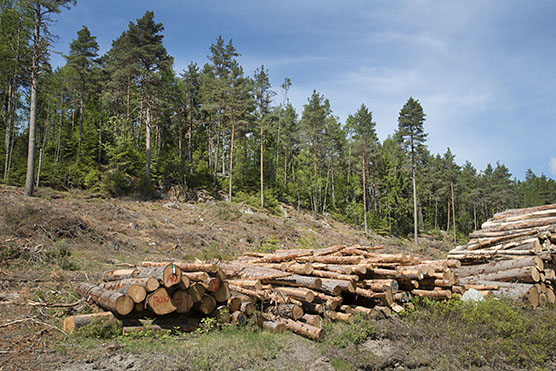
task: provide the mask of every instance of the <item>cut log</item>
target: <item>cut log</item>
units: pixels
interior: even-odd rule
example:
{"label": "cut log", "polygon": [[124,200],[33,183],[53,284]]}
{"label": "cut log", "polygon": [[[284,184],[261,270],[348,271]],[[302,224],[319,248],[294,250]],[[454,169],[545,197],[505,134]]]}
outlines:
{"label": "cut log", "polygon": [[[198,263],[174,262],[175,265],[185,272],[197,272],[202,271],[210,273],[216,273],[218,269],[218,266],[214,264]],[[165,266],[173,262],[157,262],[143,261],[141,264],[142,267],[156,267]]]}
{"label": "cut log", "polygon": [[304,276],[296,274],[291,274],[290,276],[268,280],[263,280],[264,283],[293,286],[296,287],[302,287],[315,289],[319,289],[322,285],[322,280],[317,277],[308,276]]}
{"label": "cut log", "polygon": [[363,285],[370,289],[374,291],[380,291],[391,290],[395,294],[398,290],[399,286],[397,281],[393,279],[370,279],[362,281]]}
{"label": "cut log", "polygon": [[216,318],[217,322],[221,324],[226,324],[230,323],[231,319],[231,315],[230,308],[226,306],[218,306],[212,314],[213,317]]}
{"label": "cut log", "polygon": [[263,328],[275,333],[281,333],[285,332],[286,328],[286,326],[282,323],[277,322],[268,320],[264,320],[263,323]]}
{"label": "cut log", "polygon": [[353,315],[349,313],[337,312],[336,313],[336,317],[335,319],[350,323],[353,322]]}
{"label": "cut log", "polygon": [[247,320],[247,319],[244,313],[240,311],[235,311],[237,312],[233,312],[231,316],[231,322],[239,326],[242,326],[246,324]]}
{"label": "cut log", "polygon": [[103,275],[103,280],[108,281],[112,281],[129,278],[143,278],[154,277],[160,281],[165,287],[171,287],[180,283],[182,270],[174,264],[166,264],[168,265],[151,268],[144,268],[144,267],[133,269],[119,269],[106,272]]}
{"label": "cut log", "polygon": [[114,281],[102,283],[100,286],[110,290],[116,290],[122,287],[132,285],[138,285],[145,288],[146,292],[151,292],[155,290],[160,287],[160,285],[157,279],[153,277],[147,277],[143,278],[131,278]]}
{"label": "cut log", "polygon": [[231,295],[228,283],[227,282],[223,282],[220,286],[220,288],[215,292],[211,294],[215,299],[218,303],[225,303],[229,299]]}
{"label": "cut log", "polygon": [[194,304],[190,294],[187,291],[183,290],[177,290],[172,296],[172,298],[176,306],[176,312],[179,313],[186,313],[190,311],[193,305]]}
{"label": "cut log", "polygon": [[292,297],[299,300],[307,302],[312,303],[315,297],[315,293],[311,290],[303,288],[278,287],[276,287],[272,290],[283,295]]}
{"label": "cut log", "polygon": [[182,276],[183,275],[187,277],[192,281],[203,282],[208,280],[210,276],[209,275],[207,272],[182,272]]}
{"label": "cut log", "polygon": [[233,279],[226,281],[231,285],[238,286],[244,288],[254,290],[262,290],[262,284],[260,280],[247,280]]}
{"label": "cut log", "polygon": [[324,308],[323,304],[302,302],[302,308],[305,312],[315,314],[320,314],[324,313]]}
{"label": "cut log", "polygon": [[285,318],[280,318],[279,322],[283,323],[286,327],[288,329],[303,336],[305,336],[317,340],[321,340],[325,334],[325,330],[308,324],[297,321],[295,321]]}
{"label": "cut log", "polygon": [[255,307],[254,303],[250,301],[246,301],[242,302],[240,307],[240,311],[244,313],[248,316],[250,316],[254,313],[256,308]]}
{"label": "cut log", "polygon": [[77,292],[86,297],[89,297],[99,305],[104,308],[111,311],[124,316],[130,313],[134,307],[134,301],[128,296],[119,292],[105,289],[99,286],[97,286],[84,282],[77,287]]}
{"label": "cut log", "polygon": [[157,315],[163,315],[174,312],[177,308],[173,300],[170,296],[165,288],[161,287],[153,292],[147,296],[146,303],[148,307]]}
{"label": "cut log", "polygon": [[482,274],[497,272],[510,269],[523,267],[536,266],[538,270],[544,270],[544,264],[541,258],[537,256],[529,256],[527,257],[521,257],[508,260],[491,262],[486,264],[463,266],[457,269],[456,270],[456,274],[461,277],[464,277]]}
{"label": "cut log", "polygon": [[336,296],[340,294],[336,294],[337,288],[340,288],[340,292],[348,292],[352,293],[355,292],[355,286],[354,282],[350,281],[336,279],[332,279],[322,278],[322,286],[320,290],[330,295]]}
{"label": "cut log", "polygon": [[119,285],[114,285],[111,283],[119,283],[119,281],[112,281],[114,282],[105,283],[98,285],[104,289],[116,291],[125,295],[128,295],[135,303],[139,303],[143,302],[147,294],[146,289],[142,286],[135,284],[122,285],[118,284]]}
{"label": "cut log", "polygon": [[415,289],[411,291],[412,294],[417,296],[433,298],[451,298],[453,293],[449,290],[427,290]]}
{"label": "cut log", "polygon": [[529,283],[535,283],[540,281],[540,275],[538,270],[535,266],[522,267],[516,268],[495,272],[482,274],[474,276],[475,278],[484,280],[513,282],[517,281]]}
{"label": "cut log", "polygon": [[272,312],[276,315],[283,317],[289,318],[294,320],[298,320],[303,317],[304,313],[303,309],[299,306],[294,304],[279,304],[276,306],[271,308]]}
{"label": "cut log", "polygon": [[242,299],[241,301],[240,297],[233,295],[228,299],[227,304],[231,312],[239,311],[242,303]]}
{"label": "cut log", "polygon": [[390,306],[393,302],[393,298],[392,291],[390,290],[383,291],[379,292],[375,292],[371,290],[368,290],[360,288],[356,288],[355,294],[363,297],[369,299],[377,300],[381,302],[382,304]]}
{"label": "cut log", "polygon": [[194,304],[193,307],[196,311],[206,314],[208,314],[215,310],[216,306],[217,308],[217,303],[213,296],[209,295],[205,295],[201,300],[201,301]]}
{"label": "cut log", "polygon": [[340,280],[351,281],[355,281],[359,280],[359,276],[357,275],[351,275],[334,272],[330,271],[322,270],[313,270],[312,275],[316,277],[335,279]]}
{"label": "cut log", "polygon": [[203,284],[208,291],[213,293],[218,291],[220,289],[221,285],[221,281],[219,278],[215,277],[210,277],[210,278],[204,281]]}
{"label": "cut log", "polygon": [[304,256],[306,257],[301,257],[297,259],[298,261],[309,262],[332,264],[359,264],[363,259],[362,257],[354,256]]}
{"label": "cut log", "polygon": [[308,314],[304,314],[301,318],[301,320],[310,325],[317,327],[321,327],[322,321],[322,317],[319,315]]}
{"label": "cut log", "polygon": [[114,316],[112,312],[100,312],[102,313],[97,313],[81,315],[66,317],[63,322],[63,329],[65,332],[70,334],[73,333],[76,328],[80,328],[88,325],[93,322],[110,321],[116,321],[116,317]]}

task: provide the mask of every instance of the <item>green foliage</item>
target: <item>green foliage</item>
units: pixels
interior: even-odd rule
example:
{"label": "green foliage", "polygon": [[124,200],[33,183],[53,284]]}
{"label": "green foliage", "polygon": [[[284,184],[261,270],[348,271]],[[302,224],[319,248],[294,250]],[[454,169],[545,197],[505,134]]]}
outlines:
{"label": "green foliage", "polygon": [[272,253],[276,251],[280,246],[281,245],[280,240],[275,237],[276,236],[272,236],[266,240],[261,241],[260,245],[257,249],[257,252],[266,253]]}
{"label": "green foliage", "polygon": [[134,187],[133,183],[130,177],[121,171],[115,170],[116,171],[107,172],[104,174],[100,188],[101,191],[115,197],[123,195],[129,193]]}
{"label": "green foliage", "polygon": [[[456,333],[460,335],[460,340],[457,345],[460,353],[454,353],[461,364],[466,368],[471,367],[492,366],[496,365],[497,359],[507,359],[512,363],[526,368],[544,365],[546,361],[556,356],[556,351],[552,345],[556,339],[556,334],[548,329],[556,325],[556,316],[552,305],[542,308],[524,308],[509,300],[488,299],[479,303],[465,302],[455,299],[444,301],[437,301],[424,298],[418,298],[413,300],[416,306],[415,310],[404,314],[404,320],[421,331],[421,336],[432,336],[431,341],[435,339],[435,344],[448,347],[450,342],[444,342],[441,337]],[[444,352],[454,352],[445,348]]]}
{"label": "green foliage", "polygon": [[74,271],[79,269],[79,265],[71,259],[71,253],[64,240],[59,240],[54,242],[54,246],[50,249],[46,250],[45,255],[46,261],[52,263],[56,263],[61,269],[66,270]]}
{"label": "green foliage", "polygon": [[325,322],[323,327],[326,331],[326,336],[324,342],[325,345],[341,348],[345,348],[351,345],[356,345],[363,342],[377,330],[374,321],[370,320],[363,315],[356,315],[350,323],[340,321],[334,322]]}
{"label": "green foliage", "polygon": [[[268,211],[273,215],[279,216],[283,215],[282,211],[279,205],[279,202],[275,196],[272,190],[264,190],[264,209]],[[234,201],[240,202],[244,202],[254,209],[260,209],[261,198],[260,197],[260,192],[255,193],[251,193],[240,191],[235,194]]]}
{"label": "green foliage", "polygon": [[299,238],[296,242],[296,247],[300,249],[317,249],[325,247],[314,231],[306,231],[303,236]]}
{"label": "green foliage", "polygon": [[104,339],[113,339],[121,335],[122,331],[122,323],[119,321],[114,319],[110,320],[103,320],[94,318],[88,325],[75,329],[75,335],[79,337],[89,338]]}

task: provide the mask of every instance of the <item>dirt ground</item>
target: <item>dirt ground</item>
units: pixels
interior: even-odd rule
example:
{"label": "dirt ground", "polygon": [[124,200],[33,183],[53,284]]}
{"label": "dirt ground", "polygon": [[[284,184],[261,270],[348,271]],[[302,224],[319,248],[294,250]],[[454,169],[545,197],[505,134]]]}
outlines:
{"label": "dirt ground", "polygon": [[[77,339],[68,336],[60,329],[64,316],[93,310],[92,306],[81,301],[73,288],[76,282],[97,280],[105,269],[135,265],[143,260],[196,259],[217,261],[231,259],[245,251],[270,251],[283,248],[314,248],[341,244],[384,245],[386,251],[404,250],[432,256],[441,256],[448,247],[432,240],[426,247],[413,248],[411,242],[367,235],[360,231],[327,217],[316,218],[310,213],[281,205],[282,215],[278,216],[252,208],[245,204],[229,203],[204,195],[194,202],[186,202],[170,199],[143,201],[132,199],[111,199],[97,195],[63,192],[40,188],[32,199],[24,197],[22,188],[0,186],[0,370],[62,369],[67,370],[126,369],[133,370],[158,369],[162,366],[167,369],[198,369],[176,362],[176,358],[163,353],[144,352],[136,354],[120,350],[120,345],[110,342],[96,341],[89,349]],[[286,334],[280,341],[280,350],[277,356],[260,364],[247,364],[245,368],[328,370],[338,368],[317,344],[292,334]],[[372,368],[397,369],[404,362],[382,362],[381,359],[391,359],[395,347],[389,339],[372,339],[362,345],[358,352],[373,354]],[[153,356],[158,361],[153,368]],[[237,368],[230,364],[229,369]]]}

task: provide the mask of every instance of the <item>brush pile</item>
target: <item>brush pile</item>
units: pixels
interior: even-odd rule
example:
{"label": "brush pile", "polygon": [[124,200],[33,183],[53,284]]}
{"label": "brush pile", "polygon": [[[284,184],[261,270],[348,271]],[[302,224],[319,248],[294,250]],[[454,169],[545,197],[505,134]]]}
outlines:
{"label": "brush pile", "polygon": [[78,287],[78,292],[110,312],[101,314],[67,317],[64,326],[65,330],[71,332],[74,328],[86,325],[94,319],[120,318],[124,323],[124,331],[134,331],[144,325],[143,318],[155,318],[148,328],[156,329],[168,326],[188,330],[196,329],[203,317],[211,317],[222,323],[230,322],[242,325],[253,315],[257,324],[278,333],[287,329],[313,339],[319,339],[325,336],[321,324],[324,319],[350,321],[354,315],[361,313],[368,316],[385,315],[403,311],[405,305],[410,305],[411,296],[421,296],[433,298],[451,298],[457,279],[454,270],[460,266],[459,260],[424,260],[412,255],[378,253],[379,247],[365,247],[358,245],[352,247],[338,246],[315,250],[283,250],[271,254],[247,253],[232,262],[219,264],[172,262],[144,262],[137,268],[112,270],[104,273],[102,283],[95,285],[83,282]]}
{"label": "brush pile", "polygon": [[461,286],[455,287],[455,291],[463,291],[472,288],[481,291],[483,295],[506,296],[516,299],[522,299],[534,307],[547,302],[556,303],[555,289],[556,277],[554,269],[556,261],[556,204],[522,209],[513,209],[497,214],[482,225],[482,229],[470,234],[470,242],[466,245],[457,247],[449,252],[448,258],[461,260],[462,266],[456,270]]}

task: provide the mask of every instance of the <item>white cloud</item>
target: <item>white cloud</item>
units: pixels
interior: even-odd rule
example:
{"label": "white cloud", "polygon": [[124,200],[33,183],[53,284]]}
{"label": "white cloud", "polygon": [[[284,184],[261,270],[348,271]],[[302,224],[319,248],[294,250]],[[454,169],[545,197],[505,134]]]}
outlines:
{"label": "white cloud", "polygon": [[550,160],[549,165],[550,163],[550,170],[552,175],[555,176],[556,176],[556,157],[551,157]]}

